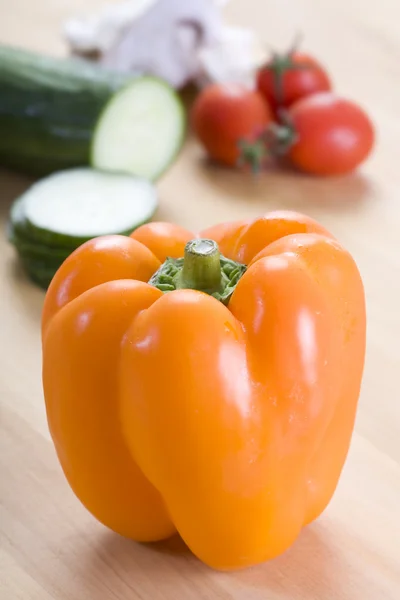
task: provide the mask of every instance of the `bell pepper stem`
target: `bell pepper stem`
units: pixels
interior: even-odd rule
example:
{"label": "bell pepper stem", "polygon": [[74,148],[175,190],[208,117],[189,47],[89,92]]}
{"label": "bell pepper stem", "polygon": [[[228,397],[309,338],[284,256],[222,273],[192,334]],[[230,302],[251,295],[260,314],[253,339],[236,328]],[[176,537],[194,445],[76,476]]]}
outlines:
{"label": "bell pepper stem", "polygon": [[187,243],[183,257],[176,258],[168,257],[158,270],[150,277],[149,284],[166,293],[181,289],[192,289],[209,294],[227,306],[238,282],[246,270],[246,266],[221,255],[217,243],[209,239],[193,239]]}
{"label": "bell pepper stem", "polygon": [[221,271],[220,254],[218,246],[215,241],[208,239],[195,239],[188,242],[185,248],[184,254],[183,267],[180,275],[179,288],[195,289],[212,293],[220,289],[221,283]]}

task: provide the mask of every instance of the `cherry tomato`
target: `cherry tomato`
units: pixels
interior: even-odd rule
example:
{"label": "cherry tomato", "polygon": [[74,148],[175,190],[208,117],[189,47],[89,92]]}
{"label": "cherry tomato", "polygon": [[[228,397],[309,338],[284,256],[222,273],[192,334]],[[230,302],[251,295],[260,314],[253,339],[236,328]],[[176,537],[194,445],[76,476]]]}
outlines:
{"label": "cherry tomato", "polygon": [[358,167],[369,155],[374,145],[374,128],[370,119],[360,106],[353,102],[339,97],[330,92],[322,92],[302,99],[292,105],[288,112],[288,120],[297,140],[290,148],[288,152],[288,157],[292,164],[303,171],[320,175],[335,175],[347,173]]}
{"label": "cherry tomato", "polygon": [[240,84],[234,83],[230,84],[213,84],[205,88],[198,96],[193,106],[192,113],[192,126],[197,137],[211,158],[228,166],[235,166],[240,156],[239,142],[254,137],[270,123],[272,119],[271,111],[267,103],[258,92]]}
{"label": "cherry tomato", "polygon": [[257,76],[257,87],[260,92],[266,99],[275,113],[279,107],[288,107],[299,99],[321,91],[327,91],[331,89],[331,82],[325,70],[314,58],[309,55],[295,51],[291,51],[283,55],[274,55],[271,60],[258,71]]}

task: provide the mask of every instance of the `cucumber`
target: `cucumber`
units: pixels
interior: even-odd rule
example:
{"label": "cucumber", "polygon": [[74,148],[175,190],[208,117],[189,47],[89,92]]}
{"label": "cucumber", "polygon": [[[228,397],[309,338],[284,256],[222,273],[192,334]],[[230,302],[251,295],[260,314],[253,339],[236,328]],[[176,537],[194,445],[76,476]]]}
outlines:
{"label": "cucumber", "polygon": [[57,266],[67,258],[71,252],[71,249],[66,247],[50,247],[38,242],[27,233],[27,223],[25,217],[24,209],[25,195],[13,202],[10,213],[10,218],[7,224],[7,237],[9,242],[14,245],[21,258],[32,259],[37,261],[41,261],[52,266]]}
{"label": "cucumber", "polygon": [[10,218],[8,224],[8,236],[11,242],[15,237],[21,234],[22,237],[24,237],[25,225],[24,202],[24,198],[19,196],[13,203],[10,210]]}
{"label": "cucumber", "polygon": [[8,238],[18,251],[21,256],[26,256],[38,260],[48,261],[58,263],[66,259],[72,251],[66,247],[51,247],[38,243],[34,240],[29,239],[22,236],[14,231],[10,225]]}
{"label": "cucumber", "polygon": [[157,195],[154,187],[150,182],[127,175],[102,172],[87,168],[77,168],[53,174],[35,183],[21,196],[11,212],[11,223],[19,233],[20,239],[22,230],[25,235],[25,244],[35,241],[37,250],[42,245],[60,249],[64,248],[72,250],[91,238],[108,234],[116,234],[129,235],[135,228],[152,218],[158,204]]}
{"label": "cucumber", "polygon": [[128,84],[113,96],[106,106],[100,117],[94,132],[92,145],[91,160],[92,167],[112,171],[129,173],[152,180],[157,179],[166,169],[175,157],[183,142],[185,131],[185,115],[182,103],[173,89],[161,80],[151,76],[140,78]]}
{"label": "cucumber", "polygon": [[97,171],[87,167],[67,170],[52,174],[34,184],[14,202],[11,208],[8,225],[8,240],[13,244],[22,263],[29,277],[42,288],[46,289],[57,270],[68,256],[81,244],[94,237],[110,234],[128,235],[137,227],[150,219],[156,210],[158,202],[155,188],[150,182],[124,174],[117,174]]}
{"label": "cucumber", "polygon": [[57,58],[15,47],[0,45],[0,71],[2,83],[6,85],[10,84],[14,87],[27,91],[36,91],[40,93],[44,90],[50,90],[66,93],[70,92],[79,93],[88,85],[88,90],[92,92],[105,92],[109,94],[118,89],[134,76],[112,70],[106,69],[86,60],[75,58]]}
{"label": "cucumber", "polygon": [[[148,77],[107,70],[100,66],[81,59],[64,59],[49,57],[16,48],[0,46],[0,165],[37,176],[78,166],[86,166],[90,164],[93,134],[99,132],[98,121],[103,121],[108,112],[106,108],[116,92],[125,88],[131,82],[137,82],[136,90],[140,99],[140,82],[148,90]],[[135,135],[146,130],[145,124],[150,120],[145,116],[142,129],[121,114],[117,128],[119,132],[126,126],[126,134],[137,150],[141,144],[148,144],[141,149],[151,162],[151,152],[155,157],[154,167],[146,171],[161,171],[159,146],[165,150],[169,148],[175,152],[175,145],[183,128],[182,119],[177,120],[177,113],[183,115],[182,105],[172,89],[166,84],[159,82],[152,87],[155,99],[149,98],[149,107],[155,103],[156,107],[165,99],[166,103],[162,115],[176,125],[171,129],[164,127],[155,143],[152,129],[147,137],[142,135],[135,140]],[[165,162],[172,160],[172,154],[165,157]],[[137,171],[138,175],[146,176],[144,172]],[[105,140],[101,135],[101,149]],[[113,144],[113,157],[117,151]],[[163,139],[166,134],[172,139]]]}
{"label": "cucumber", "polygon": [[40,273],[38,272],[49,274],[52,278],[59,267],[63,263],[60,262],[52,264],[45,260],[36,260],[28,256],[24,256],[20,255],[21,262],[29,273],[34,272]]}
{"label": "cucumber", "polygon": [[20,260],[26,272],[32,281],[44,289],[46,289],[54,275],[62,263],[71,253],[71,249],[60,247],[49,247],[43,244],[38,243],[26,234],[26,221],[24,211],[24,198],[20,196],[13,204],[11,208],[9,221],[7,224],[7,233],[8,241],[15,247]]}
{"label": "cucumber", "polygon": [[27,244],[26,243],[22,244],[18,241],[13,240],[12,242],[16,249],[20,257],[35,261],[44,265],[58,267],[71,253],[72,249],[68,250],[60,250],[56,248],[48,247],[43,245]]}
{"label": "cucumber", "polygon": [[57,270],[57,269],[46,268],[46,267],[35,266],[31,264],[26,264],[23,260],[23,264],[28,275],[32,282],[33,282],[43,289],[46,290],[50,284]]}
{"label": "cucumber", "polygon": [[0,165],[12,168],[35,175],[41,175],[69,167],[88,164],[92,133],[98,118],[103,108],[114,92],[126,84],[133,76],[106,70],[87,61],[76,59],[60,59],[46,56],[15,48],[0,45]]}

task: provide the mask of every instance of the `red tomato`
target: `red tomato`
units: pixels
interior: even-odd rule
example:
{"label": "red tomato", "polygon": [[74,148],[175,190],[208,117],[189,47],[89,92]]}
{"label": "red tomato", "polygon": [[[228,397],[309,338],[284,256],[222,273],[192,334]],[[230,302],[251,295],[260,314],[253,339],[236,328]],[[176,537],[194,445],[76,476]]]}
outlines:
{"label": "red tomato", "polygon": [[272,121],[271,111],[267,103],[259,93],[240,84],[212,84],[204,89],[197,97],[192,110],[192,126],[197,137],[211,158],[221,163],[231,166],[236,165],[240,156],[239,141],[246,139],[252,139]]}
{"label": "red tomato", "polygon": [[329,92],[321,92],[298,101],[289,109],[288,118],[297,137],[297,141],[290,148],[287,155],[292,164],[303,171],[319,175],[335,175],[347,173],[355,169],[367,158],[374,144],[374,127],[367,114],[355,103],[339,97]]}
{"label": "red tomato", "polygon": [[274,111],[281,107],[288,107],[299,99],[321,91],[327,91],[331,89],[331,82],[324,68],[313,58],[307,54],[296,52],[290,52],[282,56],[276,55],[264,66],[258,71],[257,78],[257,87],[261,94],[267,99]]}

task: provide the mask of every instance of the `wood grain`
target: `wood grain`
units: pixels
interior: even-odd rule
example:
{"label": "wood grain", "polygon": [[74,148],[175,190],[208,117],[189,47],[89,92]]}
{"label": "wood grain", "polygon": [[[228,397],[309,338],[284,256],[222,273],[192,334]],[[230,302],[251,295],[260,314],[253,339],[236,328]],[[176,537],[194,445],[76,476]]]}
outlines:
{"label": "wood grain", "polygon": [[[1,344],[0,349],[0,597],[9,600],[213,599],[280,600],[398,600],[400,596],[400,411],[398,384],[400,361],[400,172],[398,154],[400,139],[400,6],[397,0],[353,0],[232,0],[226,10],[229,21],[255,28],[267,45],[285,48],[298,30],[304,32],[305,46],[329,65],[337,90],[361,102],[372,115],[378,129],[378,143],[374,155],[357,175],[333,180],[320,180],[289,173],[270,172],[253,182],[248,176],[208,166],[197,144],[189,139],[178,161],[160,181],[161,206],[158,216],[197,230],[220,220],[254,216],[275,208],[297,209],[317,218],[341,240],[355,256],[364,279],[368,306],[368,353],[353,444],[337,492],[323,517],[304,531],[294,546],[280,558],[258,567],[232,574],[215,573],[198,562],[177,539],[157,545],[138,545],[109,533],[90,517],[70,491],[61,472],[47,431],[41,386],[40,315],[44,294],[27,281],[6,241],[4,227],[11,201],[30,183],[28,179],[5,172],[0,173],[0,275],[2,283],[0,297]],[[82,9],[80,0],[50,1],[0,0],[0,41],[56,54],[66,53],[60,33],[62,19]],[[99,0],[85,0],[85,10],[100,4]]]}

